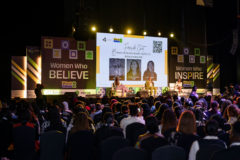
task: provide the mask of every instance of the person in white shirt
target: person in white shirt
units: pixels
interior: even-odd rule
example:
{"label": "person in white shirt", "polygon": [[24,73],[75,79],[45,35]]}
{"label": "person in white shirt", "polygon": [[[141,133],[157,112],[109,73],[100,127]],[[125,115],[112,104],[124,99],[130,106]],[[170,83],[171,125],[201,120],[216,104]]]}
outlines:
{"label": "person in white shirt", "polygon": [[144,124],[145,124],[145,121],[142,115],[143,113],[142,107],[141,109],[138,105],[134,104],[131,104],[128,106],[130,111],[130,116],[128,116],[128,117],[121,120],[120,125],[120,126],[123,130],[124,136],[126,136],[126,127],[130,124],[135,123],[133,122],[138,122]]}
{"label": "person in white shirt", "polygon": [[[202,139],[194,141],[191,147],[189,154],[189,160],[194,160],[198,159],[196,157],[197,153],[201,148],[205,148],[210,145],[215,145],[222,146],[222,148],[227,148],[226,144],[221,140],[217,137],[218,130],[219,126],[218,122],[215,120],[209,120],[206,125],[205,128],[205,129],[207,136],[206,136]],[[209,156],[211,156],[210,154]]]}

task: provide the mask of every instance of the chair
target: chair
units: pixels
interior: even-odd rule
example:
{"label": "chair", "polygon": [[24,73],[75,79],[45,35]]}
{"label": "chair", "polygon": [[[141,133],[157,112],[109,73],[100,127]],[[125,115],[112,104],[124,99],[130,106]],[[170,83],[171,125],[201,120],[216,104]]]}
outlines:
{"label": "chair", "polygon": [[129,141],[131,146],[134,146],[136,143],[138,139],[139,135],[146,133],[145,125],[141,123],[137,122],[130,124],[126,127],[126,139],[130,140]]}
{"label": "chair", "polygon": [[117,136],[113,136],[113,137],[108,138],[105,140],[101,142],[100,146],[100,150],[101,160],[112,160],[113,154],[120,149],[125,148],[123,147],[127,147],[129,146],[129,142],[125,139],[122,137]]}
{"label": "chair", "polygon": [[196,160],[210,160],[215,152],[221,151],[221,150],[225,149],[224,147],[216,144],[212,144],[207,146],[206,146],[202,148],[197,152],[196,156]]}
{"label": "chair", "polygon": [[186,160],[186,157],[185,152],[183,148],[176,146],[172,146],[168,145],[166,146],[161,147],[157,148],[154,152],[153,150],[152,156],[152,160]]}
{"label": "chair", "polygon": [[121,149],[114,153],[113,158],[113,160],[136,160],[134,159],[139,160],[147,160],[147,155],[145,151],[138,149],[137,149],[133,147],[128,147]]}
{"label": "chair", "polygon": [[55,159],[62,160],[64,159],[64,155],[65,141],[65,136],[63,133],[56,131],[49,131],[44,133],[43,133],[40,138],[40,160],[51,160]]}

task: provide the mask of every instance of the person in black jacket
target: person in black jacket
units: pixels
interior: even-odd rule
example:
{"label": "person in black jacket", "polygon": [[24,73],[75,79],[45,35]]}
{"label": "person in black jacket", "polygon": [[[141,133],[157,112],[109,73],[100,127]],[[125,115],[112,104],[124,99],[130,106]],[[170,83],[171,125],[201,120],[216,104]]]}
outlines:
{"label": "person in black jacket", "polygon": [[[205,155],[205,159],[208,159],[207,156],[212,154],[212,149],[210,149],[214,147],[210,147],[213,145],[218,146],[220,147],[215,147],[216,149],[221,148],[223,149],[226,148],[226,144],[221,140],[217,137],[219,125],[217,121],[215,120],[209,120],[206,125],[205,127],[205,131],[207,135],[202,139],[201,139],[194,141],[191,147],[189,155],[189,160],[192,160],[199,159],[199,157],[200,155],[197,155],[197,152],[201,152],[202,150],[202,155]],[[216,151],[215,149],[214,151]],[[198,156],[198,158],[196,157]]]}
{"label": "person in black jacket", "polygon": [[228,159],[235,160],[239,160],[240,146],[240,121],[238,121],[234,123],[232,127],[230,138],[232,143],[231,144],[229,148],[222,151],[217,152],[213,155],[212,160],[224,160]]}

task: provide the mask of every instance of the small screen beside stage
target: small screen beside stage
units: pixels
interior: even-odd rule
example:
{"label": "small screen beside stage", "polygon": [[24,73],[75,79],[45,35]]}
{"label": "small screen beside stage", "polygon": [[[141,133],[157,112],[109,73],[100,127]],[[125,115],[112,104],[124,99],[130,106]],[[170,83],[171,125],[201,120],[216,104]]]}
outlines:
{"label": "small screen beside stage", "polygon": [[97,46],[96,71],[97,75],[96,84],[97,87],[111,87],[115,77],[119,77],[122,84],[127,85],[144,85],[146,80],[147,80],[151,77],[156,87],[166,87],[167,85],[168,74],[167,59],[167,38],[152,37],[146,36],[125,35],[121,34],[97,33]]}

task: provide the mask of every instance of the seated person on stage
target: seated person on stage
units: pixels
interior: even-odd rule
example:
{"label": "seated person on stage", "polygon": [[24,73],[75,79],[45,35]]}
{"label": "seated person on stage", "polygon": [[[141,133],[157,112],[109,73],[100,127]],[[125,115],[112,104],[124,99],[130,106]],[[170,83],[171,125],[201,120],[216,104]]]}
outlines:
{"label": "seated person on stage", "polygon": [[124,85],[120,83],[119,78],[120,77],[115,77],[115,79],[112,85],[112,94],[113,96],[116,95],[117,91],[120,90],[121,90],[121,91],[122,97],[126,91],[127,93],[128,91],[128,90]]}
{"label": "seated person on stage", "polygon": [[154,88],[154,82],[153,82],[151,77],[149,77],[147,81],[145,83],[145,88],[147,91],[150,90],[150,94],[152,97],[153,93],[153,89],[154,91],[154,95],[156,95],[156,91],[157,91],[155,86]]}
{"label": "seated person on stage", "polygon": [[176,82],[176,88],[179,94],[180,93],[182,92],[182,84],[181,79],[177,79],[179,80]]}

